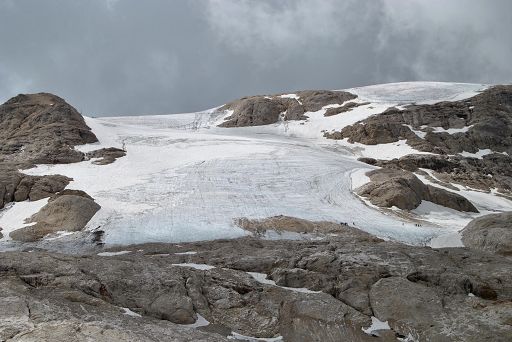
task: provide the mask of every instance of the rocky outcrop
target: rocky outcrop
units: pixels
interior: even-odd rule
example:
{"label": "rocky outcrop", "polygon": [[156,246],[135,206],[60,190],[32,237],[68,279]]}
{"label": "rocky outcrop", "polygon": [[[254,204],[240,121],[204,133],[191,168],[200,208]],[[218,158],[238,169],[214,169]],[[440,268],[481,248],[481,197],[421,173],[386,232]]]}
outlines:
{"label": "rocky outcrop", "polygon": [[426,185],[422,182],[412,173],[407,171],[395,169],[388,169],[384,168],[368,172],[371,182],[365,184],[356,190],[360,196],[367,197],[372,204],[382,207],[396,207],[402,209],[411,210],[419,206],[423,200],[428,201],[450,208],[461,211],[472,212],[478,212],[474,205],[461,195],[439,188],[430,185]]}
{"label": "rocky outcrop", "polygon": [[118,148],[111,147],[109,148],[104,148],[96,150],[86,153],[86,159],[99,158],[91,163],[98,165],[105,165],[113,163],[117,159],[126,156],[126,151]]}
{"label": "rocky outcrop", "polygon": [[[512,331],[509,323],[512,318],[512,264],[510,259],[463,248],[435,250],[429,248],[415,247],[368,237],[366,233],[347,227],[347,233],[314,241],[273,241],[250,238],[201,242],[185,244],[150,244],[122,247],[124,254],[73,256],[38,251],[0,253],[0,306],[9,310],[0,310],[0,338],[31,336],[41,337],[54,336],[87,336],[104,326],[106,335],[137,339],[141,332],[150,341],[156,336],[162,341],[187,340],[225,340],[233,331],[247,336],[268,338],[282,336],[284,341],[395,341],[397,337],[411,336],[419,340],[451,340],[453,336],[465,341],[478,341],[482,340],[507,341]],[[389,324],[392,330],[374,332],[375,338],[362,331],[371,325],[371,316]],[[201,314],[210,324],[187,333],[183,325],[197,320]],[[53,333],[49,327],[56,322],[60,323]],[[84,327],[83,333],[71,327]]]}
{"label": "rocky outcrop", "polygon": [[340,132],[326,133],[326,138],[339,139],[348,138],[349,142],[357,142],[370,145],[388,143],[406,139],[408,144],[421,151],[443,154],[456,154],[464,151],[474,153],[481,149],[489,149],[496,152],[506,152],[512,156],[512,86],[495,86],[471,98],[462,101],[442,102],[431,105],[411,105],[403,109],[391,108],[380,114],[372,116],[353,125],[345,127]]}
{"label": "rocky outcrop", "polygon": [[71,179],[67,177],[59,175],[37,176],[33,176],[25,175],[17,171],[13,165],[0,165],[0,208],[3,208],[5,204],[15,201],[24,201],[28,199],[33,201],[49,197],[55,193],[63,190],[69,183]]}
{"label": "rocky outcrop", "polygon": [[97,138],[91,131],[78,111],[59,97],[48,93],[22,94],[12,98],[0,106],[0,208],[11,201],[37,200],[47,197],[64,189],[71,179],[60,175],[42,176],[30,176],[22,174],[17,170],[30,167],[36,164],[72,163],[84,160],[84,153],[74,149],[74,146],[89,143],[96,142]]}
{"label": "rocky outcrop", "polygon": [[368,102],[361,103],[355,102],[349,102],[339,107],[329,108],[326,111],[324,115],[325,117],[336,115],[342,113],[348,112],[357,107],[369,104]]}
{"label": "rocky outcrop", "polygon": [[[338,233],[345,234],[349,234],[354,230],[345,223],[336,223],[328,221],[313,221],[281,215],[271,217],[262,219],[253,219],[243,218],[235,219],[235,224],[241,228],[253,233],[257,236],[263,235],[268,231],[274,231],[279,233],[286,232],[300,233],[317,234],[333,234]],[[367,234],[369,238],[371,235]]]}
{"label": "rocky outcrop", "polygon": [[36,222],[33,225],[16,230],[10,233],[10,237],[15,240],[27,242],[38,240],[49,234],[64,231],[72,232],[81,231],[100,208],[100,206],[86,194],[83,191],[68,191],[53,196],[45,206],[37,213],[30,218],[30,222]]}
{"label": "rocky outcrop", "polygon": [[219,126],[224,127],[236,127],[265,125],[275,123],[281,120],[304,120],[308,118],[303,113],[311,111],[318,111],[323,107],[330,104],[341,104],[356,97],[357,96],[347,92],[339,91],[329,91],[325,90],[313,91],[305,91],[297,92],[297,98],[283,97],[279,95],[246,97],[227,104],[220,109],[222,111],[231,110],[234,112]]}
{"label": "rocky outcrop", "polygon": [[41,163],[45,164],[62,163],[70,163],[83,160],[84,154],[72,148],[77,145],[96,142],[97,138],[91,131],[78,111],[60,98],[54,95],[46,93],[19,95],[9,100],[0,106],[0,156],[1,160],[19,163]]}
{"label": "rocky outcrop", "polygon": [[512,256],[512,212],[505,212],[505,213],[486,215],[472,220],[461,232],[463,242],[465,246],[497,254]]}
{"label": "rocky outcrop", "polygon": [[[482,159],[470,158],[466,158],[459,156],[454,156],[427,154],[413,154],[407,155],[398,159],[388,160],[378,160],[370,158],[360,158],[359,160],[369,164],[386,168],[401,169],[417,173],[422,173],[431,181],[442,185],[454,189],[453,184],[457,184],[484,191],[489,191],[494,188],[503,195],[512,195],[512,168],[509,167],[512,162],[512,157],[502,154],[496,153],[483,156]],[[427,169],[431,170],[432,176],[419,169]]]}

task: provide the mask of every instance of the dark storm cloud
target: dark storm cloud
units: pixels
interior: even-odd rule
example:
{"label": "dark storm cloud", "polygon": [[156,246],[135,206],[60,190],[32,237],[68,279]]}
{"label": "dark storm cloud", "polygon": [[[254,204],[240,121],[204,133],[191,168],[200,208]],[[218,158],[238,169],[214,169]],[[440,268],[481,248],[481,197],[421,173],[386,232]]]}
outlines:
{"label": "dark storm cloud", "polygon": [[512,45],[509,38],[512,33],[512,1],[430,0],[203,0],[188,1],[139,0],[0,0],[0,101],[22,92],[50,91],[63,97],[87,115],[107,115],[185,112],[209,108],[244,95],[313,88],[341,88],[367,84],[407,80],[431,80],[488,83],[510,83],[512,79]]}

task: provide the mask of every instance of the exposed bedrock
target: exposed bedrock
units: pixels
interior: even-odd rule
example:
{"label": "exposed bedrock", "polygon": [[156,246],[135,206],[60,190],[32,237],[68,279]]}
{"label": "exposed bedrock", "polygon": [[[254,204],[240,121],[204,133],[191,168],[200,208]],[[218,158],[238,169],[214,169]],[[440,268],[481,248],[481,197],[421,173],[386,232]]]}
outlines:
{"label": "exposed bedrock", "polygon": [[479,217],[470,222],[461,232],[462,236],[462,240],[465,246],[497,254],[512,256],[512,212],[505,212],[505,213],[485,215],[486,216]]}
{"label": "exposed bedrock", "polygon": [[324,106],[331,104],[341,104],[349,100],[356,98],[356,95],[342,91],[312,90],[296,92],[297,98],[284,98],[279,95],[246,97],[232,102],[225,105],[219,110],[232,110],[233,114],[225,119],[227,120],[218,126],[224,127],[236,127],[266,125],[278,122],[280,120],[304,120],[308,118],[303,113],[310,111],[318,111]]}
{"label": "exposed bedrock", "polygon": [[52,196],[44,207],[30,218],[28,222],[34,222],[35,224],[22,228],[16,230],[10,233],[10,237],[15,240],[26,242],[31,242],[40,239],[49,234],[60,232],[72,232],[81,231],[100,208],[89,195],[82,191],[74,190],[63,190],[65,191]]}
{"label": "exposed bedrock", "polygon": [[489,149],[496,152],[506,152],[512,156],[512,86],[495,86],[471,98],[461,101],[445,102],[429,105],[410,105],[404,109],[390,108],[382,113],[372,116],[353,125],[345,127],[340,131],[332,133],[325,133],[326,138],[337,139],[348,138],[348,142],[357,142],[369,145],[389,143],[405,139],[409,145],[421,151],[443,154],[454,154],[464,152],[476,153],[481,149]]}
{"label": "exposed bedrock", "polygon": [[472,212],[479,212],[472,203],[462,196],[452,192],[439,188],[430,185],[426,185],[421,181],[412,173],[408,171],[396,169],[388,169],[387,168],[370,171],[366,174],[372,179],[369,183],[365,184],[356,190],[359,195],[367,198],[373,204],[382,207],[396,207],[401,209],[412,210],[419,206],[423,200],[428,201],[450,208],[461,211]]}
{"label": "exposed bedrock", "polygon": [[126,151],[118,148],[111,147],[109,148],[104,148],[92,151],[86,153],[86,158],[89,159],[95,158],[99,159],[92,162],[94,164],[101,165],[105,165],[110,164],[117,160],[117,159],[122,157],[126,155]]}
{"label": "exposed bedrock", "polygon": [[0,106],[0,159],[6,161],[31,164],[42,163],[70,163],[83,160],[83,153],[74,150],[73,146],[96,142],[97,138],[86,124],[83,118],[78,111],[59,97],[48,93],[39,93],[37,94],[22,94],[12,98]]}
{"label": "exposed bedrock", "polygon": [[[510,259],[475,250],[457,248],[436,250],[380,240],[348,227],[346,233],[316,241],[271,241],[252,238],[200,242],[185,244],[150,244],[121,247],[125,254],[110,257],[97,255],[75,256],[36,251],[0,253],[0,307],[9,307],[8,311],[0,309],[0,335],[2,339],[33,334],[52,334],[47,327],[53,322],[62,323],[64,337],[69,333],[64,327],[76,324],[88,325],[107,324],[112,330],[129,334],[145,334],[148,340],[173,341],[171,331],[184,340],[208,336],[213,340],[223,340],[232,331],[252,337],[268,337],[283,336],[283,341],[395,341],[396,337],[411,336],[420,340],[450,340],[479,341],[487,339],[506,342],[511,334],[512,304],[512,264]],[[374,332],[378,337],[370,337],[361,330],[370,326],[372,316],[389,323],[391,330]],[[181,325],[197,321],[200,314],[211,324],[186,334]],[[257,272],[269,275],[278,285],[259,282],[246,272]],[[216,266],[207,270],[175,265],[181,263]],[[122,308],[128,308],[142,317],[126,316]],[[168,333],[159,335],[164,326]],[[323,292],[315,293],[301,288]]]}
{"label": "exposed bedrock", "polygon": [[498,153],[482,156],[482,159],[472,158],[466,158],[459,156],[436,155],[430,154],[413,154],[407,155],[398,159],[388,160],[378,160],[370,158],[360,158],[359,160],[370,164],[387,168],[402,169],[413,172],[424,173],[421,169],[425,169],[432,170],[432,174],[435,178],[425,175],[432,181],[457,190],[450,183],[458,184],[485,191],[489,191],[495,189],[504,195],[510,195],[512,188],[512,168],[510,167],[512,160],[510,156]]}
{"label": "exposed bedrock", "polygon": [[10,202],[17,201],[24,201],[28,199],[33,201],[48,197],[64,189],[69,183],[71,179],[67,177],[59,175],[37,176],[31,176],[23,174],[17,171],[13,166],[0,164],[0,208],[3,208],[4,205]]}

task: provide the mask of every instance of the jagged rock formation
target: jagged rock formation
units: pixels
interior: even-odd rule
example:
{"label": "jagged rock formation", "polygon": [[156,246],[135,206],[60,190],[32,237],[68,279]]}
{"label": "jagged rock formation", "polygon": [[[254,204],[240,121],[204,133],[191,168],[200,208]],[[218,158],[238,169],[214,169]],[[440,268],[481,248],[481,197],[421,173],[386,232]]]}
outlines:
{"label": "jagged rock formation", "polygon": [[357,142],[370,145],[395,142],[402,139],[406,139],[409,145],[421,151],[442,154],[454,154],[464,152],[476,153],[480,149],[489,149],[496,152],[506,152],[512,156],[512,86],[495,86],[471,98],[462,101],[442,102],[431,105],[410,105],[404,109],[390,108],[381,114],[375,115],[353,125],[347,126],[338,132],[325,134],[326,138],[341,139],[348,138],[349,142]]}
{"label": "jagged rock formation", "polygon": [[508,256],[512,255],[512,212],[505,212],[505,213],[485,215],[486,216],[479,217],[470,222],[461,232],[462,236],[462,240],[465,246],[489,252]]}
{"label": "jagged rock formation", "polygon": [[97,138],[91,131],[78,111],[59,97],[48,93],[27,94],[21,94],[9,100],[0,106],[0,155],[0,162],[9,161],[19,163],[46,163],[50,164],[57,163],[70,163],[83,160],[84,154],[72,148],[77,145],[96,142]]}
{"label": "jagged rock formation", "polygon": [[39,176],[31,176],[25,175],[17,171],[14,165],[5,165],[0,164],[0,209],[4,207],[5,204],[15,201],[24,201],[28,199],[33,201],[48,197],[49,197],[53,194],[62,190],[68,185],[71,179],[67,177],[59,175]]}
{"label": "jagged rock formation", "polygon": [[12,98],[0,106],[0,208],[11,201],[37,200],[47,197],[64,189],[72,179],[58,175],[37,177],[24,175],[17,169],[30,167],[38,163],[70,163],[84,160],[84,154],[74,149],[74,146],[89,143],[96,142],[97,138],[91,131],[78,111],[59,97],[48,93],[22,94]]}
{"label": "jagged rock formation", "polygon": [[329,104],[341,104],[349,100],[356,98],[357,96],[348,92],[320,90],[318,91],[309,90],[307,91],[301,91],[296,93],[297,98],[283,97],[279,95],[246,97],[227,104],[220,109],[221,111],[232,110],[233,114],[225,119],[227,120],[218,126],[224,127],[236,127],[266,125],[278,122],[280,119],[285,120],[304,120],[308,118],[303,113],[310,111],[316,111]]}
{"label": "jagged rock formation", "polygon": [[[319,241],[268,241],[251,238],[183,244],[151,244],[123,247],[128,253],[112,257],[91,256],[83,257],[41,252],[14,252],[0,253],[0,305],[13,310],[0,311],[0,333],[3,339],[13,336],[53,336],[48,326],[59,321],[63,336],[76,333],[69,326],[84,325],[86,332],[108,323],[110,333],[143,334],[150,340],[174,341],[169,334],[160,333],[163,327],[183,338],[214,340],[222,340],[233,331],[253,337],[271,337],[281,335],[284,341],[394,341],[398,337],[411,336],[420,340],[449,340],[454,336],[465,341],[479,341],[487,339],[506,342],[511,333],[512,267],[510,259],[461,248],[435,250],[383,241],[355,229],[346,228],[346,233]],[[376,332],[381,337],[371,337],[360,329],[369,327],[371,315],[389,323],[393,330]],[[186,324],[196,320],[199,314],[207,319],[210,325],[185,333],[182,326],[171,323]],[[269,275],[277,284],[259,282],[246,272],[259,272]],[[208,264],[216,267],[203,270],[175,265],[182,263]],[[121,308],[127,308],[143,317],[125,317]],[[321,291],[317,293],[289,287]]]}
{"label": "jagged rock formation", "polygon": [[408,171],[396,169],[388,169],[384,168],[371,171],[367,173],[371,180],[369,183],[365,184],[355,191],[360,195],[368,198],[372,204],[382,207],[396,207],[402,209],[410,210],[419,206],[423,200],[428,201],[450,208],[461,211],[472,212],[479,212],[472,203],[462,196],[452,192],[439,188],[430,185],[426,185],[421,181],[412,173]]}

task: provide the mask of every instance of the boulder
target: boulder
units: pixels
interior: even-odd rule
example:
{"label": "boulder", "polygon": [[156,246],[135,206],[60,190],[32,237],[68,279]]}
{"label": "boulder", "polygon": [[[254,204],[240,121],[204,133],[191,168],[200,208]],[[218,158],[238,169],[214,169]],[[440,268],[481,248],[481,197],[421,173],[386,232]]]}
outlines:
{"label": "boulder", "polygon": [[450,208],[461,211],[472,212],[478,212],[474,205],[464,197],[458,194],[430,185],[426,185],[422,182],[411,172],[403,170],[383,168],[371,171],[366,174],[372,180],[355,190],[359,195],[368,198],[372,204],[382,207],[395,207],[406,210],[412,210],[419,206],[423,200],[428,201]]}
{"label": "boulder", "polygon": [[512,212],[504,212],[506,213],[484,215],[473,220],[461,231],[462,236],[462,240],[465,246],[497,254],[506,255],[512,255]]}
{"label": "boulder", "polygon": [[27,242],[30,241],[35,241],[51,233],[55,233],[61,231],[67,231],[72,232],[81,231],[100,208],[99,205],[89,198],[82,196],[64,194],[54,198],[37,213],[30,218],[30,222],[35,222],[35,224],[27,227],[16,230],[10,233],[10,237],[15,240]]}

